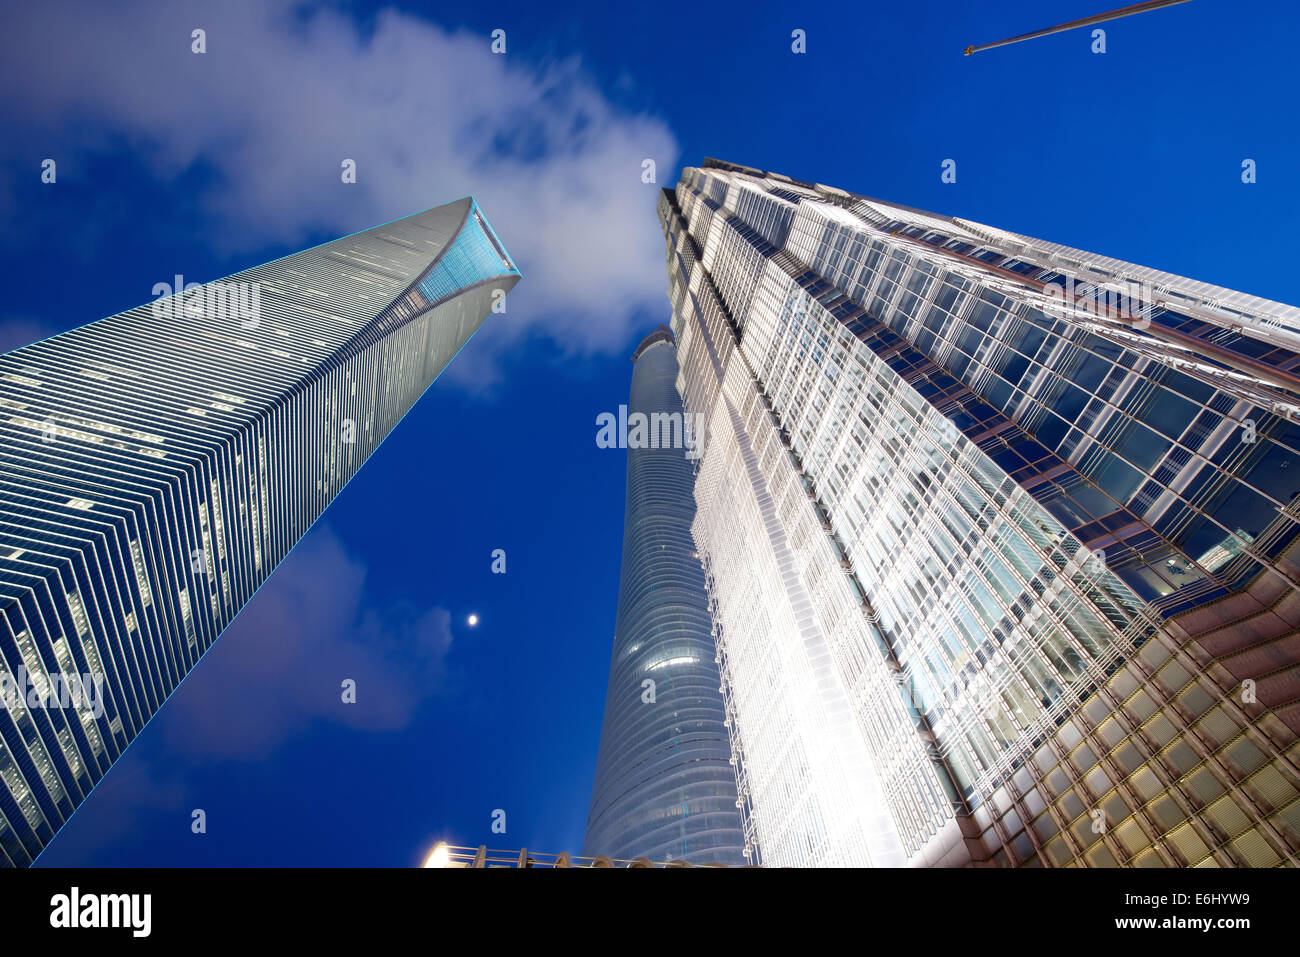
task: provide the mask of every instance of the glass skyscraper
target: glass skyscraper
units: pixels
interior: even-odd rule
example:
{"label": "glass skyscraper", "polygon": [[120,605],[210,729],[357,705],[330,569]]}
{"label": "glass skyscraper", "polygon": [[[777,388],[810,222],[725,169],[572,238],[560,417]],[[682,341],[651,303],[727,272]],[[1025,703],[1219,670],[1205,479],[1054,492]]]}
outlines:
{"label": "glass skyscraper", "polygon": [[518,280],[518,271],[473,199],[467,198],[194,288],[0,356],[0,778],[0,864],[29,864],[250,597]]}
{"label": "glass skyscraper", "polygon": [[914,866],[1269,866],[1300,863],[1300,507],[1300,310],[1117,260],[755,169],[709,160],[660,196],[683,401],[708,424],[695,487],[694,542],[705,566],[749,852],[771,865],[907,863]]}
{"label": "glass skyscraper", "polygon": [[690,863],[744,864],[740,816],[702,567],[691,538],[693,463],[698,458],[675,386],[679,371],[673,334],[662,327],[642,341],[635,353],[630,400],[622,415],[628,451],[626,506],[620,589],[606,705],[583,854],[627,860],[643,857],[659,862],[681,859]]}

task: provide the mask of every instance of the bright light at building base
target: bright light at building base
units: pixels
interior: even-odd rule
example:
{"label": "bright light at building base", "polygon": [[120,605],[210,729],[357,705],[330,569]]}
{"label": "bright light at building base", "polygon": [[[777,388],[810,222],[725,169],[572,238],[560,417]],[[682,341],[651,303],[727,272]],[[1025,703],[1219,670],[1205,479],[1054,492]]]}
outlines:
{"label": "bright light at building base", "polygon": [[450,862],[450,855],[447,842],[439,842],[435,846],[426,859],[423,865],[424,868],[446,868]]}

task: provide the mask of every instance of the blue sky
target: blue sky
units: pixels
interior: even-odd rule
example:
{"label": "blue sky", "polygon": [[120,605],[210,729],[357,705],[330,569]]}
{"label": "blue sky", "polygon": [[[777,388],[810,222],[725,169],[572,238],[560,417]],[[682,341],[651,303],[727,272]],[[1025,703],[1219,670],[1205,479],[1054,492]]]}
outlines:
{"label": "blue sky", "polygon": [[[1293,64],[1297,14],[1288,2],[1203,0],[1106,25],[1107,53],[1093,55],[1086,30],[965,57],[962,48],[1115,7],[1104,0],[699,5],[375,4],[115,4],[41,3],[14,13],[1,43],[0,239],[9,293],[0,313],[0,348],[10,348],[138,304],[177,272],[201,282],[473,192],[525,273],[505,316],[493,316],[191,675],[44,854],[41,864],[416,864],[433,841],[578,851],[598,739],[616,602],[625,453],[595,447],[595,416],[626,401],[634,343],[668,315],[654,194],[687,164],[714,155],[1103,253],[1292,303],[1292,225],[1300,214]],[[359,675],[358,705],[338,707],[338,682]],[[208,54],[189,53],[189,30],[208,30]],[[339,183],[341,158],[358,160],[359,183]],[[659,184],[641,183],[641,159],[656,159]],[[43,158],[58,160],[58,183],[39,182]],[[190,833],[191,809],[207,811],[208,834]],[[507,550],[507,574],[490,574],[492,549]],[[507,54],[489,53],[494,28],[506,30]],[[791,53],[791,30],[806,30],[807,54]],[[493,810],[506,810],[507,834],[490,833]],[[1240,182],[1245,158],[1257,161],[1258,183]],[[957,183],[940,182],[943,160],[957,161]]]}

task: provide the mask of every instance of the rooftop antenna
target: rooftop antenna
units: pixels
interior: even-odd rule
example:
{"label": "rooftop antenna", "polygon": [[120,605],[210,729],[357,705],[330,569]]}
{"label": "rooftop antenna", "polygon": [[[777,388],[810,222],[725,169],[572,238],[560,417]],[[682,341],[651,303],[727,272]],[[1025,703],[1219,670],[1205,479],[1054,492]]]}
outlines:
{"label": "rooftop antenna", "polygon": [[1143,13],[1178,4],[1189,2],[1189,0],[1146,0],[1146,1],[1103,13],[1006,39],[976,46],[968,46],[964,51],[965,56],[981,51],[1108,21],[1136,14]]}

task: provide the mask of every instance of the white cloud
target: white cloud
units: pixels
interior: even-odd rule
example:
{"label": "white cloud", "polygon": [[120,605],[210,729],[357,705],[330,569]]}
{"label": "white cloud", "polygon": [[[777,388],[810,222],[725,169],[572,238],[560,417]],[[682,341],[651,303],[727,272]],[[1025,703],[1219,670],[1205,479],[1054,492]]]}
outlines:
{"label": "white cloud", "polygon": [[[636,333],[630,324],[637,308],[663,309],[663,246],[654,214],[657,187],[641,183],[642,159],[655,159],[661,180],[677,168],[677,145],[663,121],[622,111],[603,96],[575,61],[530,65],[522,53],[528,36],[506,24],[510,53],[493,55],[488,35],[453,32],[399,11],[384,11],[364,30],[345,13],[329,8],[306,13],[286,0],[216,5],[184,3],[160,5],[130,0],[118,3],[41,4],[10,15],[0,42],[0,72],[21,121],[49,132],[51,152],[101,149],[109,136],[131,143],[163,179],[197,168],[213,172],[200,203],[211,221],[193,225],[225,253],[251,252],[273,241],[297,246],[313,232],[342,235],[472,193],[476,195],[525,274],[503,316],[494,316],[488,352],[507,348],[525,333],[543,332],[577,353],[620,351]],[[340,183],[340,162],[346,157],[358,161],[358,184]],[[206,29],[207,54],[190,53],[190,31]],[[491,359],[479,345],[474,360]]]}
{"label": "white cloud", "polygon": [[[444,690],[446,675],[445,659],[452,642],[450,613],[444,608],[378,607],[365,603],[365,567],[349,556],[328,526],[310,531],[214,644],[178,693],[167,702],[162,726],[174,750],[194,758],[264,759],[286,741],[302,735],[314,721],[328,721],[373,732],[405,728],[423,703]],[[343,680],[355,681],[355,702],[343,702]]]}

